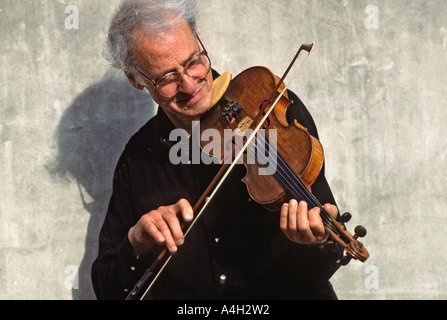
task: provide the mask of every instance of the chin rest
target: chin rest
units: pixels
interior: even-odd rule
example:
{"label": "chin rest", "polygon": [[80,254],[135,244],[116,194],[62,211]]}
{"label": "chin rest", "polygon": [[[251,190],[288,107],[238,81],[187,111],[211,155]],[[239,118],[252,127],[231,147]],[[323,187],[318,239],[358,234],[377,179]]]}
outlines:
{"label": "chin rest", "polygon": [[214,87],[212,97],[210,108],[217,104],[217,103],[222,97],[226,91],[230,83],[232,77],[230,72],[227,71],[213,81],[213,83]]}

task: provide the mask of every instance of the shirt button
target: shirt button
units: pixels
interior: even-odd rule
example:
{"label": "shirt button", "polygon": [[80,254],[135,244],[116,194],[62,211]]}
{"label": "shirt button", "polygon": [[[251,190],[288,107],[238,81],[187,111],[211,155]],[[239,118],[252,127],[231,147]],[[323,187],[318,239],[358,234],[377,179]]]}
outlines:
{"label": "shirt button", "polygon": [[136,268],[133,266],[132,265],[130,269],[133,271],[135,271]]}
{"label": "shirt button", "polygon": [[224,274],[220,275],[220,279],[221,281],[225,281],[226,280],[226,276],[227,275]]}
{"label": "shirt button", "polygon": [[220,238],[217,237],[214,239],[215,243],[219,243],[220,242]]}

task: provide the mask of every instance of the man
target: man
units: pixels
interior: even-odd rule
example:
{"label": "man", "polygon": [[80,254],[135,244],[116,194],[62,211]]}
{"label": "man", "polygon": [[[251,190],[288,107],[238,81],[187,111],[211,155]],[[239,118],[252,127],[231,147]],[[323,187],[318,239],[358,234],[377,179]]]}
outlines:
{"label": "man", "polygon": [[[195,19],[197,8],[195,1],[128,0],[123,2],[113,19],[109,34],[109,43],[114,64],[122,69],[136,89],[147,89],[159,107],[158,113],[129,141],[119,161],[114,175],[113,192],[105,221],[99,237],[99,255],[92,267],[92,275],[95,291],[99,299],[124,299],[164,246],[174,256],[146,298],[157,299],[332,299],[336,296],[328,280],[337,269],[341,252],[340,247],[329,241],[317,208],[308,208],[306,202],[293,200],[283,205],[280,212],[272,213],[250,199],[245,186],[240,180],[245,175],[243,166],[239,165],[231,174],[196,225],[185,240],[180,221],[190,222],[195,218],[192,208],[218,171],[221,165],[185,164],[173,165],[169,158],[169,151],[175,142],[169,141],[169,134],[176,128],[191,133],[193,121],[198,121],[210,107],[214,89],[213,80],[219,75],[211,69],[210,61],[197,30]],[[333,197],[322,171],[313,186],[313,192],[334,219],[338,214]],[[293,103],[287,116],[291,122],[294,117],[316,137],[317,132],[311,116],[298,98],[290,91]]]}

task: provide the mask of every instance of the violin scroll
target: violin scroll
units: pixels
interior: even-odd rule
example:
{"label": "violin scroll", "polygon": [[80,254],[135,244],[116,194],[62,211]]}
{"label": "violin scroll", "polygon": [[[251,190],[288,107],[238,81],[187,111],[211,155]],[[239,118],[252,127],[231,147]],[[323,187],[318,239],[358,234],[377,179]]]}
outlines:
{"label": "violin scroll", "polygon": [[352,217],[350,213],[346,212],[340,218],[341,223],[333,220],[331,226],[326,226],[326,229],[333,239],[339,243],[344,249],[347,254],[341,260],[341,265],[347,265],[351,259],[360,260],[358,261],[365,262],[369,258],[369,254],[362,242],[357,239],[366,236],[367,232],[366,228],[360,225],[355,227],[353,236],[347,229],[344,224],[348,222]]}

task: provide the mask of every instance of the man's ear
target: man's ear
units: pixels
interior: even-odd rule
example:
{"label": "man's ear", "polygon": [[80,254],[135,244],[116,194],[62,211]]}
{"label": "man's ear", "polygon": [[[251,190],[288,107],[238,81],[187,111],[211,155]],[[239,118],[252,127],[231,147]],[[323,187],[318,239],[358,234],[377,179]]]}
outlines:
{"label": "man's ear", "polygon": [[125,72],[126,75],[131,84],[137,89],[139,90],[143,90],[145,87],[139,84],[136,80],[134,76],[134,75],[129,72]]}

